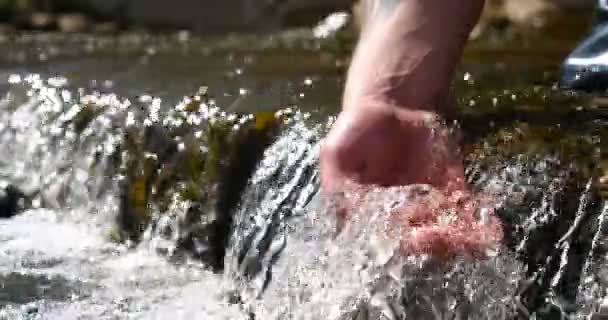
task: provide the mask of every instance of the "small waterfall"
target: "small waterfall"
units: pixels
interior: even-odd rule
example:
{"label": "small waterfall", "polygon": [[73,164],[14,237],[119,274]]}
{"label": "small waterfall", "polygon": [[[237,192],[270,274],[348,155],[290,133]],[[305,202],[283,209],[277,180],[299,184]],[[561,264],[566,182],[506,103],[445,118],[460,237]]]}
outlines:
{"label": "small waterfall", "polygon": [[61,78],[51,78],[45,81],[38,75],[33,74],[22,79],[17,75],[11,76],[12,88],[1,101],[0,126],[0,149],[3,150],[0,169],[0,177],[16,185],[29,196],[32,207],[84,209],[98,217],[71,217],[104,224],[117,208],[115,182],[105,177],[104,173],[112,163],[111,157],[117,145],[121,143],[121,128],[129,101],[119,99],[116,95],[89,94],[69,90],[65,85],[68,80]]}
{"label": "small waterfall", "polygon": [[294,230],[289,222],[306,214],[306,207],[318,191],[318,178],[317,165],[320,135],[322,131],[321,126],[311,129],[306,126],[303,119],[295,117],[289,129],[265,152],[264,157],[250,181],[237,210],[231,248],[226,262],[232,276],[243,277],[258,284],[257,292],[263,291],[271,280],[272,266],[285,248],[287,236]]}
{"label": "small waterfall", "polygon": [[[518,286],[517,297],[518,312],[520,317],[542,319],[581,319],[597,311],[597,304],[603,294],[598,293],[605,285],[597,278],[603,272],[601,260],[605,253],[597,239],[603,238],[603,225],[605,210],[601,201],[592,186],[592,182],[583,178],[581,168],[548,155],[534,157],[520,156],[502,163],[484,172],[481,177],[476,177],[476,186],[493,191],[501,201],[499,213],[507,232],[507,245],[523,266],[522,280]],[[480,168],[473,164],[470,173],[477,172]]]}
{"label": "small waterfall", "polygon": [[204,92],[185,99],[176,107],[164,107],[160,99],[145,95],[133,100],[99,92],[70,88],[67,79],[59,78],[43,79],[38,75],[21,76],[12,75],[12,88],[2,101],[0,147],[3,151],[0,177],[27,194],[28,208],[72,209],[78,216],[68,217],[72,221],[101,226],[107,238],[134,244],[144,239],[167,255],[177,254],[176,249],[184,249],[218,268],[222,268],[226,239],[232,224],[231,211],[264,150],[274,139],[275,132],[290,112],[236,115],[222,112]]}
{"label": "small waterfall", "polygon": [[[269,319],[400,319],[405,316],[423,319],[444,319],[457,316],[478,319],[492,317],[507,318],[514,315],[515,307],[513,301],[521,272],[521,265],[506,251],[488,260],[472,261],[463,258],[444,266],[435,264],[425,257],[403,257],[398,253],[399,237],[390,231],[388,213],[393,205],[408,205],[406,193],[418,193],[417,188],[395,189],[371,193],[343,232],[337,235],[332,203],[318,194],[305,209],[293,211],[306,213],[283,220],[270,240],[266,229],[249,228],[258,232],[247,238],[256,245],[260,239],[272,244],[257,250],[255,277],[246,277],[237,289],[249,311],[257,317]],[[236,275],[249,275],[250,261],[243,259]],[[249,224],[259,223],[253,211],[249,211]],[[247,242],[246,253],[251,253],[253,245]],[[276,259],[272,264],[263,262]]]}
{"label": "small waterfall", "polygon": [[606,236],[606,216],[608,213],[608,203],[604,202],[601,213],[597,217],[597,229],[594,234],[589,252],[585,260],[585,264],[582,270],[579,282],[577,299],[577,303],[586,307],[582,310],[584,314],[592,314],[597,311],[606,297],[605,292],[605,288],[608,284],[606,277],[606,270],[602,269],[606,262],[606,256],[608,247],[604,240]]}

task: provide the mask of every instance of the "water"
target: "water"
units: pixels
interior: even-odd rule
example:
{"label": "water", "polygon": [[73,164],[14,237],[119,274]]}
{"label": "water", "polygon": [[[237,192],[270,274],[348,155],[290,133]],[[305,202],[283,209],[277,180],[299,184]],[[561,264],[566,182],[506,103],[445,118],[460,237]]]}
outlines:
{"label": "water", "polygon": [[297,33],[244,49],[229,38],[212,44],[169,37],[63,38],[49,35],[25,36],[12,44],[0,73],[0,183],[18,187],[25,195],[18,204],[26,209],[17,216],[0,221],[0,319],[440,319],[582,318],[597,311],[606,291],[606,207],[597,191],[595,165],[603,160],[601,140],[608,132],[604,113],[586,98],[560,93],[552,88],[555,70],[538,61],[523,60],[491,63],[476,60],[465,65],[456,82],[459,111],[449,116],[462,125],[468,175],[476,190],[492,194],[507,234],[503,245],[491,249],[489,259],[472,261],[462,257],[448,264],[437,264],[427,257],[404,257],[395,253],[399,244],[387,212],[394,206],[420,201],[421,186],[372,191],[342,233],[335,234],[334,203],[318,193],[318,158],[320,141],[330,126],[337,109],[346,58],[336,39],[317,41]]}
{"label": "water", "polygon": [[3,237],[2,249],[3,309],[0,316],[7,319],[165,319],[171,316],[182,318],[210,317],[214,319],[238,319],[240,313],[237,307],[228,305],[208,291],[208,287],[220,288],[222,284],[219,278],[197,265],[172,265],[164,259],[144,248],[129,252],[123,247],[110,244],[97,230],[69,221],[62,221],[56,218],[57,212],[45,210],[31,210],[19,217],[1,225]]}

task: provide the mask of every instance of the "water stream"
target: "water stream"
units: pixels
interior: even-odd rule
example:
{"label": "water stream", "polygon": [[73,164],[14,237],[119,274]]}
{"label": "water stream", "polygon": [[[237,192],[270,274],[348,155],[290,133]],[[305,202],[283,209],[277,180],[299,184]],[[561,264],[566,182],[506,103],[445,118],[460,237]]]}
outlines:
{"label": "water stream", "polygon": [[[140,39],[131,49],[99,40],[74,41],[71,48],[82,46],[87,53],[80,57],[60,47],[66,40],[21,40],[26,48],[33,41],[41,48],[37,57],[20,57],[16,45],[0,70],[0,189],[17,188],[20,214],[0,221],[0,319],[555,319],[582,319],[598,311],[606,294],[606,216],[608,209],[598,193],[593,165],[602,158],[601,141],[608,131],[604,110],[592,107],[588,99],[557,92],[551,85],[551,68],[516,63],[508,70],[501,64],[468,63],[454,85],[460,96],[456,118],[462,125],[467,147],[467,174],[476,192],[492,193],[496,199],[496,212],[506,231],[505,241],[484,260],[458,259],[447,264],[436,264],[427,257],[401,256],[396,251],[400,241],[387,228],[389,210],[426,193],[421,186],[372,191],[342,233],[336,234],[335,205],[320,194],[317,163],[320,145],[337,109],[345,58],[321,45],[296,57],[302,65],[289,62],[293,55],[268,49],[215,54],[182,39]],[[12,59],[31,61],[17,68]]]}

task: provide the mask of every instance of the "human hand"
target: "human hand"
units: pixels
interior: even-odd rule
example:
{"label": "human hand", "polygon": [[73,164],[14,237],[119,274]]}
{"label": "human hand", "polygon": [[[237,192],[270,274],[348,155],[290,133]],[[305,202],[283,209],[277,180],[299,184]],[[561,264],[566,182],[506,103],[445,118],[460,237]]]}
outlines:
{"label": "human hand", "polygon": [[[501,225],[494,217],[490,198],[484,199],[467,191],[461,157],[446,127],[439,123],[435,114],[422,111],[393,111],[373,108],[365,110],[346,110],[340,116],[323,144],[321,155],[321,176],[323,192],[330,194],[339,194],[335,198],[338,231],[342,230],[352,213],[362,214],[360,209],[370,205],[366,199],[367,191],[385,188],[427,184],[430,188],[415,189],[401,188],[405,203],[386,212],[391,226],[400,232],[400,252],[407,255],[412,254],[416,255],[427,254],[442,260],[448,260],[454,256],[482,257],[502,239]],[[417,193],[411,190],[426,190]]]}
{"label": "human hand", "polygon": [[447,191],[464,188],[464,174],[460,155],[446,127],[439,122],[436,114],[425,111],[415,111],[382,106],[371,106],[366,108],[346,109],[341,113],[329,134],[323,143],[320,160],[322,189],[327,193],[343,192],[346,184],[351,183],[386,187],[416,184],[428,184],[436,188]]}

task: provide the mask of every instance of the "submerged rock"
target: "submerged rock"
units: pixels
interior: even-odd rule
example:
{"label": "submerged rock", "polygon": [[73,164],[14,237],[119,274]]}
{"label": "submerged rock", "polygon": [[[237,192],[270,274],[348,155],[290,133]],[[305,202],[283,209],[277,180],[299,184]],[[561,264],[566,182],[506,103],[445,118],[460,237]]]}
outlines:
{"label": "submerged rock", "polygon": [[509,128],[504,128],[497,133],[486,137],[468,147],[469,177],[479,189],[493,191],[501,204],[498,213],[506,230],[507,244],[525,266],[527,279],[521,283],[518,295],[520,315],[525,318],[553,319],[585,312],[596,302],[586,300],[585,293],[589,285],[587,278],[597,276],[598,268],[603,269],[597,259],[607,249],[597,244],[596,238],[604,236],[602,220],[604,203],[601,197],[601,188],[596,185],[600,155],[598,137],[585,137],[561,127],[534,127],[521,123]]}
{"label": "submerged rock", "polygon": [[9,218],[14,216],[24,209],[26,199],[26,195],[16,187],[11,185],[3,186],[5,187],[0,186],[0,218]]}
{"label": "submerged rock", "polygon": [[[515,292],[507,292],[504,300],[490,299],[507,313],[493,313],[509,319],[564,319],[593,314],[604,297],[608,283],[604,280],[607,272],[605,255],[608,251],[605,217],[608,211],[602,198],[602,187],[595,182],[603,171],[599,170],[602,157],[600,140],[606,138],[607,128],[598,125],[587,135],[583,136],[571,127],[544,123],[510,121],[510,125],[496,123],[491,131],[467,137],[464,152],[467,157],[467,176],[475,190],[493,199],[497,205],[496,213],[502,222],[505,233],[504,248],[479,279],[470,273],[465,278],[476,285],[475,295],[484,296],[480,279],[488,279],[490,288],[502,287],[496,283],[505,280],[514,281]],[[458,288],[445,296],[454,299],[454,304],[443,304],[439,289],[455,279],[448,277],[439,285],[432,285],[433,277],[442,277],[435,274],[413,285],[412,295],[405,294],[411,274],[405,277],[396,277],[401,295],[389,300],[388,309],[393,313],[393,318],[402,318],[405,313],[421,319],[433,318],[432,314],[419,312],[435,311],[435,315],[460,314],[454,318],[485,319],[490,316],[477,314],[490,303],[472,299],[467,311],[467,297],[460,298]],[[504,276],[488,276],[489,272],[498,269],[500,259],[510,260],[511,256],[520,270],[515,278],[506,280]],[[381,313],[375,304],[363,304],[343,319],[377,319]],[[426,293],[425,286],[430,286],[432,294]],[[462,314],[457,310],[464,306]]]}

